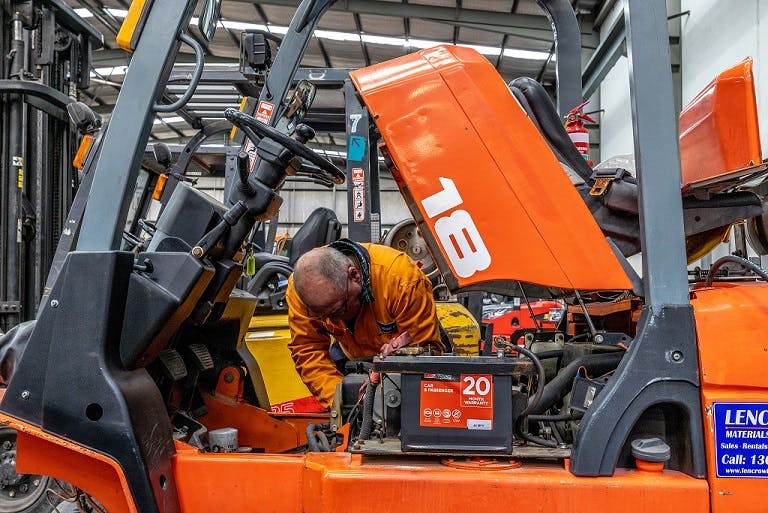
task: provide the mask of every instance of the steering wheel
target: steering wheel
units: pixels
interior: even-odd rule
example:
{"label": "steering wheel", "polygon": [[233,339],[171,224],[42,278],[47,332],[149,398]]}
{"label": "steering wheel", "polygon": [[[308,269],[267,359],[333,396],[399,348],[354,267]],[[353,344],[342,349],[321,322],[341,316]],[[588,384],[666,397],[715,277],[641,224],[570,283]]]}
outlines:
{"label": "steering wheel", "polygon": [[305,145],[270,126],[257,120],[256,119],[233,108],[229,108],[224,111],[225,118],[237,126],[244,125],[251,129],[259,136],[268,138],[283,146],[294,154],[303,158],[320,168],[320,174],[323,179],[327,180],[339,185],[344,183],[346,177],[344,173],[330,161],[322,157],[309,148]]}

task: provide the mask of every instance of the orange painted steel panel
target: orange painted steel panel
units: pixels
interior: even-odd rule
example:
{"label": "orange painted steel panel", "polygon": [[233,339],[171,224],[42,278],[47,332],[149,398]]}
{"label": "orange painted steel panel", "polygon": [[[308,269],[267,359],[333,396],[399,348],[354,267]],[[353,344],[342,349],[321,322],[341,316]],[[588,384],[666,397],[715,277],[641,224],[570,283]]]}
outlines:
{"label": "orange painted steel panel", "polygon": [[[182,513],[209,513],[213,511],[250,512],[301,513],[302,479],[305,459],[301,456],[290,456],[227,453],[219,454],[198,454],[191,452],[178,452],[175,459],[174,474],[179,492]],[[367,484],[360,482],[358,494],[367,489]],[[355,501],[354,497],[348,497],[350,501]]]}
{"label": "orange painted steel panel", "polygon": [[758,164],[762,161],[756,101],[751,58],[747,59],[720,74],[685,107],[680,115],[680,147],[683,190],[703,180],[707,180]]}
{"label": "orange painted steel panel", "polygon": [[[210,396],[203,394],[207,412],[204,416],[199,419],[209,430],[230,427],[238,429],[239,445],[262,449],[266,452],[280,452],[292,450],[306,442],[305,433],[298,431],[297,427],[289,423],[276,420],[265,411],[243,402],[234,403],[226,398],[219,396]],[[327,420],[327,414],[320,421]]]}
{"label": "orange painted steel panel", "polygon": [[[433,460],[417,459],[386,460],[342,453],[287,455],[244,453],[203,454],[191,447],[177,442],[177,452],[172,461],[182,512],[187,513],[208,513],[213,505],[221,511],[252,511],[291,513],[356,513],[374,509],[382,513],[419,512],[463,513],[477,511],[488,513],[516,512],[623,511],[630,505],[633,512],[676,513],[683,511],[709,511],[708,483],[674,471],[656,472],[619,470],[613,478],[581,478],[573,476],[560,464],[524,464],[513,470],[486,471],[451,468]],[[113,513],[132,513],[136,511],[128,496],[125,481],[116,464],[104,456],[56,438],[4,416],[2,421],[21,431],[23,443],[19,471],[43,473],[42,469],[70,468],[70,472],[48,473],[89,491]],[[365,493],[371,507],[361,509],[360,493]],[[57,446],[67,452],[59,454]]]}
{"label": "orange painted steel panel", "polygon": [[733,386],[762,388],[766,390],[766,400],[768,400],[768,379],[765,374],[768,367],[768,283],[715,283],[716,287],[695,290],[692,294],[692,304],[694,309],[700,353],[701,378],[703,386]]}
{"label": "orange painted steel panel", "polygon": [[577,478],[558,465],[533,465],[525,463],[519,469],[498,471],[466,470],[447,467],[436,461],[401,459],[396,462],[366,459],[345,453],[310,454],[305,457],[254,455],[198,455],[179,452],[176,459],[176,480],[182,491],[182,505],[185,513],[204,513],[214,504],[222,511],[269,511],[315,513],[358,513],[362,511],[393,512],[485,513],[599,511],[625,511],[657,513],[704,512],[709,510],[707,483],[676,472],[653,473],[636,471],[619,471],[613,478]]}
{"label": "orange painted steel panel", "polygon": [[95,498],[111,513],[136,513],[137,509],[131,497],[125,476],[119,464],[106,456],[45,432],[39,428],[0,413],[0,424],[9,426],[17,431],[17,449],[16,470],[20,473],[43,475],[53,477],[73,484]]}
{"label": "orange painted steel panel", "polygon": [[304,483],[304,513],[350,513],[359,511],[360,504],[349,499],[359,492],[362,483],[371,493],[371,510],[382,512],[420,512],[465,513],[469,512],[506,513],[595,511],[670,512],[705,512],[709,510],[707,486],[705,480],[698,480],[677,472],[652,473],[635,471],[618,471],[613,478],[580,478],[572,475],[557,464],[529,464],[524,462],[520,468],[500,471],[464,470],[447,467],[437,462],[412,463],[403,459],[397,464],[356,462],[354,456],[349,462],[333,461],[323,455],[308,455]]}
{"label": "orange painted steel panel", "polygon": [[519,280],[554,287],[572,289],[629,289],[630,283],[589,211],[539,132],[523,111],[491,64],[477,52],[467,48],[440,46],[350,73],[353,81],[376,122],[394,165],[393,175],[443,272],[455,279],[458,288],[495,281]]}
{"label": "orange painted steel panel", "polygon": [[713,513],[737,512],[742,513],[766,512],[765,497],[768,493],[768,479],[752,478],[717,478],[716,473],[713,403],[768,403],[768,380],[765,373],[768,365],[768,283],[715,283],[715,287],[697,289],[692,294],[692,303],[695,314],[699,351],[707,460],[708,473]]}

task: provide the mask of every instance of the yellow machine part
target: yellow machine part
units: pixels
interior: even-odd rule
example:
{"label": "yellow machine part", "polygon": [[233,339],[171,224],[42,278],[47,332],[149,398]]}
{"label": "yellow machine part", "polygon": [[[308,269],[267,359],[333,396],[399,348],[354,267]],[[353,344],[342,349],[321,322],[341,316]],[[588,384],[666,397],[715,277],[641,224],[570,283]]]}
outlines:
{"label": "yellow machine part", "polygon": [[[245,339],[245,345],[258,364],[272,408],[305,400],[312,395],[298,376],[289,350],[290,332],[288,328],[287,313],[252,316]],[[452,343],[456,354],[464,356],[473,356],[479,354],[478,344],[480,336],[479,324],[465,307],[455,302],[437,302],[438,316]]]}
{"label": "yellow machine part", "polygon": [[454,302],[437,302],[437,310],[440,323],[447,333],[453,346],[453,352],[458,355],[463,356],[477,356],[479,352],[480,328],[478,323],[467,309],[461,304]]}
{"label": "yellow machine part", "polygon": [[264,381],[271,406],[282,404],[311,396],[311,394],[299,377],[287,346],[290,339],[290,332],[288,327],[287,314],[271,314],[252,317],[245,338],[246,347],[257,362]]}

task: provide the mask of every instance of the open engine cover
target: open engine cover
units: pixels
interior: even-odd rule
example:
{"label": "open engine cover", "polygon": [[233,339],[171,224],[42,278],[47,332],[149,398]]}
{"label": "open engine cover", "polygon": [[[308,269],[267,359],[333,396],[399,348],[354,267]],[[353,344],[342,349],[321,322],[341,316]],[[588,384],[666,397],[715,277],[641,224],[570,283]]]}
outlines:
{"label": "open engine cover", "polygon": [[485,290],[503,289],[512,279],[562,289],[630,289],[631,284],[599,228],[558,161],[490,63],[473,49],[448,46],[440,46],[352,72],[352,79],[383,137],[383,152],[389,156],[391,171],[450,289],[465,289],[482,284]]}

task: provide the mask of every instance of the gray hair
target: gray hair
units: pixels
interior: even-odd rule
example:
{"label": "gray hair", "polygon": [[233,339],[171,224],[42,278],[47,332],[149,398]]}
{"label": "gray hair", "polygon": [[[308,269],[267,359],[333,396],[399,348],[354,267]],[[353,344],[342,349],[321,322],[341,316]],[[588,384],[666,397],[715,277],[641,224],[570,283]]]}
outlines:
{"label": "gray hair", "polygon": [[329,247],[314,248],[300,257],[295,265],[293,273],[294,286],[299,296],[303,301],[312,295],[312,288],[316,287],[318,279],[329,283],[340,290],[344,290],[347,286],[349,258],[339,251]]}

